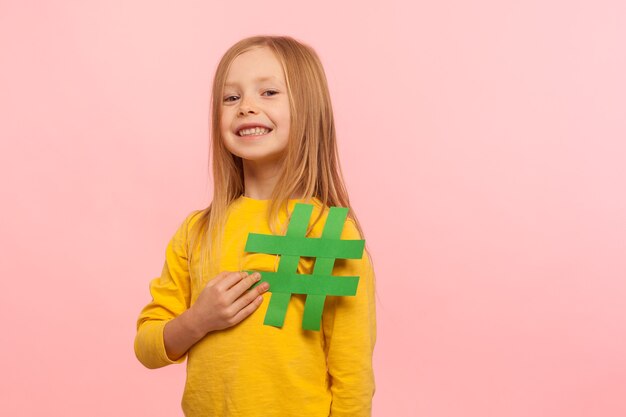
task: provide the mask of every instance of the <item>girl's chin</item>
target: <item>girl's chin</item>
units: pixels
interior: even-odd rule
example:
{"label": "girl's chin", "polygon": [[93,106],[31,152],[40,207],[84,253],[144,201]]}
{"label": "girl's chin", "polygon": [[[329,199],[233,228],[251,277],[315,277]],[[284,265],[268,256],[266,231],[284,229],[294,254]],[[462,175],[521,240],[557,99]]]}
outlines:
{"label": "girl's chin", "polygon": [[253,164],[284,164],[285,154],[283,153],[279,153],[277,154],[246,154],[238,155],[244,163]]}

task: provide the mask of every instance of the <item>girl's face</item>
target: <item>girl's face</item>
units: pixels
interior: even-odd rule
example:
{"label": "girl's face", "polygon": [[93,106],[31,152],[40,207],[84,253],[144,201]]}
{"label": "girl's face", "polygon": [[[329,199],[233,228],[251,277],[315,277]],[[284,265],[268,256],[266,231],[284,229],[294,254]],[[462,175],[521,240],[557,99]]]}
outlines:
{"label": "girl's face", "polygon": [[285,79],[281,64],[269,48],[261,47],[243,53],[234,59],[227,75],[222,100],[222,115],[220,123],[221,134],[227,149],[233,154],[251,162],[279,162],[287,146],[290,124],[290,111]]}

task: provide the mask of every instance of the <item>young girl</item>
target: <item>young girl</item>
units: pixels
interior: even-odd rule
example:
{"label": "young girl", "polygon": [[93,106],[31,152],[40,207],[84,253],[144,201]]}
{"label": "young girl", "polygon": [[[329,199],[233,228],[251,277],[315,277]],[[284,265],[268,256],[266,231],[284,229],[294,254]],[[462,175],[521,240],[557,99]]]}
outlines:
{"label": "young girl", "polygon": [[[187,379],[181,406],[186,416],[280,416],[316,417],[369,416],[374,388],[372,356],[376,335],[373,269],[367,252],[358,260],[335,260],[333,275],[360,276],[356,296],[327,296],[324,306],[320,331],[304,330],[301,326],[306,295],[292,295],[282,328],[263,324],[272,290],[266,282],[253,287],[264,271],[277,271],[280,255],[244,252],[248,233],[284,234],[296,202],[312,204],[314,208],[306,237],[320,237],[330,206],[350,207],[339,165],[332,109],[326,78],[318,56],[311,48],[289,37],[260,36],[244,39],[231,47],[220,60],[213,83],[211,144],[215,194],[208,209],[191,212],[168,244],[162,276],[150,282],[152,301],[140,312],[134,349],[139,360],[150,369],[187,360]],[[341,239],[364,239],[354,213],[350,210]],[[302,257],[298,265],[298,273],[312,273],[315,259]],[[260,271],[248,275],[245,270]]]}

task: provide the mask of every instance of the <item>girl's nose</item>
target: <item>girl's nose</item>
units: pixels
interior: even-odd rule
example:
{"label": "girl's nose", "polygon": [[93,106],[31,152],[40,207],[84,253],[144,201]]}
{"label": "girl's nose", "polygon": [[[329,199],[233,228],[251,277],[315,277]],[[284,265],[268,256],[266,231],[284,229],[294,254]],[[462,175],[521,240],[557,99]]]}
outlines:
{"label": "girl's nose", "polygon": [[248,106],[241,106],[239,110],[239,114],[242,115],[249,113],[254,114],[255,112],[252,107]]}
{"label": "girl's nose", "polygon": [[246,100],[241,102],[239,110],[239,114],[242,115],[246,113],[255,113],[256,109],[250,101],[251,100]]}

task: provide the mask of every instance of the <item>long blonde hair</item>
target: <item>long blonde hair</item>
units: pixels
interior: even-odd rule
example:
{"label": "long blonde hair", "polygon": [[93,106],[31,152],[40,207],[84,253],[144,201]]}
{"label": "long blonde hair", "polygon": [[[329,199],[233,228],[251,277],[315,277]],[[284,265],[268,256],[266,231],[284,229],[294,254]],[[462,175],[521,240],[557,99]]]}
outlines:
{"label": "long blonde hair", "polygon": [[288,200],[297,193],[306,201],[315,197],[323,203],[322,209],[312,225],[319,221],[326,207],[337,206],[350,208],[348,216],[354,221],[358,231],[364,239],[361,227],[350,205],[339,162],[333,113],[327,81],[323,67],[317,54],[311,47],[288,36],[253,36],[239,41],[227,50],[218,64],[212,86],[211,113],[211,145],[214,192],[211,204],[199,213],[195,226],[190,232],[191,249],[202,243],[201,258],[202,274],[210,256],[217,256],[220,242],[229,205],[244,193],[244,176],[242,159],[228,151],[224,144],[220,128],[224,84],[231,64],[236,57],[249,50],[261,47],[269,47],[281,64],[285,75],[290,106],[290,130],[283,168],[272,194],[267,215],[272,232],[277,233],[273,227],[282,208],[288,211]]}

